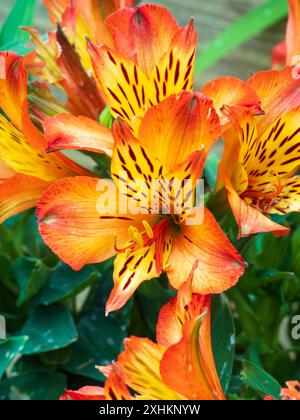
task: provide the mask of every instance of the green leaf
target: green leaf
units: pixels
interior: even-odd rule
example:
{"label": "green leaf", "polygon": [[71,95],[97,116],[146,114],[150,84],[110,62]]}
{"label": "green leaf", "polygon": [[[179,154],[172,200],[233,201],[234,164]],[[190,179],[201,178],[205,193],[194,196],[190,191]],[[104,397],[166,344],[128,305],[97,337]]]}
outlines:
{"label": "green leaf", "polygon": [[0,45],[2,46],[8,43],[15,41],[19,41],[26,40],[29,36],[28,34],[20,29],[20,26],[31,26],[33,23],[34,16],[36,8],[36,0],[17,0],[14,5],[11,11],[7,17],[2,27],[0,34]]}
{"label": "green leaf", "polygon": [[0,341],[0,379],[1,379],[9,365],[16,356],[21,353],[28,339],[29,338],[25,336],[21,336],[19,337],[11,337],[6,340],[2,341]]}
{"label": "green leaf", "polygon": [[243,369],[241,373],[242,380],[246,385],[262,394],[266,395],[271,396],[276,399],[279,399],[280,392],[281,386],[276,380],[263,369],[252,363],[247,361],[243,362]]}
{"label": "green leaf", "polygon": [[45,365],[57,367],[58,366],[67,364],[70,360],[71,356],[71,351],[70,347],[67,347],[53,351],[41,354],[40,357],[41,360]]}
{"label": "green leaf", "polygon": [[27,335],[29,339],[24,348],[22,353],[26,355],[41,353],[59,349],[67,346],[77,340],[77,332],[70,312],[59,304],[55,304],[50,306],[43,306],[35,307],[31,312],[26,322],[21,331],[22,335]]}
{"label": "green leaf", "polygon": [[68,371],[80,375],[99,380],[103,379],[102,374],[94,367],[97,365],[105,365],[109,364],[116,359],[121,350],[122,344],[125,337],[126,333],[117,321],[110,316],[105,318],[104,314],[104,310],[99,307],[91,310],[81,317],[80,321],[77,327],[79,335],[79,340],[71,346],[72,352],[72,356],[70,362],[63,367]]}
{"label": "green leaf", "polygon": [[15,278],[20,290],[19,296],[17,302],[19,306],[24,304],[31,298],[37,294],[43,287],[45,285],[50,274],[50,269],[48,268],[39,260],[27,257],[23,257],[15,261],[13,265],[12,270],[13,277]]}
{"label": "green leaf", "polygon": [[0,400],[57,400],[64,392],[67,385],[65,376],[60,373],[51,373],[46,371],[44,372],[33,372],[25,373],[19,376],[5,380],[0,383]]}
{"label": "green leaf", "polygon": [[110,111],[110,107],[108,105],[102,112],[99,117],[99,122],[111,130],[114,121],[114,117],[112,115]]}
{"label": "green leaf", "polygon": [[225,295],[217,295],[212,297],[212,311],[211,315],[212,335],[212,347],[217,370],[224,392],[227,392],[231,379],[234,359],[235,351],[235,330],[233,318],[229,303]]}
{"label": "green leaf", "polygon": [[204,70],[209,68],[225,56],[231,51],[257,35],[285,17],[288,12],[288,5],[286,0],[268,0],[236,21],[232,24],[213,41],[209,43],[206,47],[201,50],[201,54],[197,58],[195,68],[195,74],[198,75]]}
{"label": "green leaf", "polygon": [[84,267],[81,271],[75,272],[66,265],[62,263],[60,263],[51,276],[45,288],[41,292],[37,299],[37,303],[47,305],[60,301],[73,296],[77,294],[87,287],[91,285],[98,280],[100,276],[98,271],[92,267]]}

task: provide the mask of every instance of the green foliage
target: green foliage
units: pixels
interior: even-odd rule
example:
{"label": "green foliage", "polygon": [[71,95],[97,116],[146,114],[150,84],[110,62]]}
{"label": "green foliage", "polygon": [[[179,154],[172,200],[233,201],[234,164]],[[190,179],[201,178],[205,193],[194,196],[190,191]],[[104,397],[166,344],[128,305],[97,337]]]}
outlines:
{"label": "green foliage", "polygon": [[225,56],[231,51],[257,35],[285,17],[288,12],[288,4],[286,0],[266,0],[263,4],[252,10],[244,16],[233,23],[223,32],[219,34],[217,38],[208,44],[197,58],[195,72],[197,76],[204,70],[209,68]]}
{"label": "green foliage", "polygon": [[278,399],[280,394],[281,387],[279,383],[271,376],[265,371],[261,368],[252,363],[248,362],[243,362],[243,369],[241,374],[242,376],[242,381],[248,386],[261,394],[265,396],[270,396],[274,398],[274,399]]}
{"label": "green foliage", "polygon": [[33,22],[36,6],[36,0],[16,0],[16,1],[11,11],[7,17],[1,29],[0,34],[0,50],[7,50],[12,49],[16,51],[19,48],[24,49],[24,44],[29,37],[29,36],[26,32],[21,30],[20,26],[31,26]]}

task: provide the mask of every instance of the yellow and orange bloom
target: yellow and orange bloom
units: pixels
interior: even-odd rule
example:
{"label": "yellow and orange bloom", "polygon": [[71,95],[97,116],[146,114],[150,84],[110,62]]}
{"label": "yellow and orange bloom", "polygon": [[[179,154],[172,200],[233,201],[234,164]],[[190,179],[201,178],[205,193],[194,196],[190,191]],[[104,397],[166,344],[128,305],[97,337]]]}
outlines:
{"label": "yellow and orange bloom", "polygon": [[[154,5],[144,5],[140,7],[120,9],[105,20],[115,43],[115,50],[106,45],[98,46],[90,42],[88,47],[91,57],[95,75],[100,91],[106,94],[111,111],[114,117],[120,116],[129,124],[136,135],[142,117],[148,109],[173,94],[178,94],[183,90],[191,92],[193,88],[194,74],[194,67],[196,52],[197,34],[193,26],[193,20],[181,29],[168,9]],[[223,104],[232,105],[239,105],[248,107],[255,113],[260,111],[260,102],[254,91],[241,80],[231,77],[223,77],[208,85],[203,89],[203,93],[215,101],[214,107],[218,110]]]}
{"label": "yellow and orange bloom", "polygon": [[279,44],[275,46],[272,52],[272,64],[273,68],[282,67],[286,65],[295,65],[300,63],[300,0],[288,0],[289,6],[289,14],[285,40]]}
{"label": "yellow and orange bloom", "polygon": [[31,122],[28,111],[27,94],[27,77],[21,56],[8,52],[1,52],[1,58],[5,63],[5,78],[0,80],[0,107],[8,118],[0,114],[0,154],[1,158],[0,165],[0,223],[11,216],[35,206],[37,202],[50,183],[62,177],[89,174],[86,170],[80,167],[60,153],[55,153],[49,157],[44,151],[47,146],[44,136]]}
{"label": "yellow and orange bloom", "polygon": [[44,0],[51,22],[55,28],[59,25],[56,31],[48,33],[48,39],[45,44],[38,31],[32,28],[25,28],[31,35],[35,50],[27,55],[25,59],[26,68],[30,73],[51,84],[55,84],[66,92],[68,97],[67,107],[70,112],[92,118],[96,118],[106,105],[101,93],[97,91],[95,82],[90,75],[92,68],[91,60],[86,48],[86,41],[87,37],[97,44],[114,45],[111,35],[105,23],[105,17],[114,12],[120,7],[133,6],[133,0],[105,0],[101,2],[101,8],[98,1],[92,0],[56,0],[52,1]]}
{"label": "yellow and orange bloom", "polygon": [[[100,97],[105,96],[105,101],[109,103],[112,116],[124,119],[136,135],[142,119],[148,109],[174,94],[179,94],[184,90],[192,92],[197,35],[192,22],[184,27],[180,28],[171,13],[163,7],[152,5],[145,5],[135,8],[122,8],[106,18],[105,23],[111,34],[114,46],[109,44],[98,46],[89,39],[88,46]],[[223,132],[228,128],[230,121],[221,112],[222,105],[245,107],[255,114],[261,112],[259,98],[253,89],[244,82],[236,78],[230,77],[222,77],[206,85],[201,92],[213,100],[215,108],[220,118]],[[83,132],[88,127],[91,136],[101,143],[106,141],[98,131],[95,123],[81,120],[69,115],[60,115],[45,121],[45,130],[50,133],[49,140],[49,150],[77,148],[81,138],[78,132]],[[80,94],[74,90],[76,98],[80,98]],[[96,128],[92,136],[91,130],[92,126]],[[80,80],[80,75],[76,75],[76,80]],[[83,116],[91,116],[82,112]],[[73,130],[76,124],[77,130]]]}
{"label": "yellow and orange bloom", "polygon": [[[209,99],[202,94],[184,93],[172,96],[148,111],[141,122],[137,139],[133,134],[127,123],[116,119],[113,129],[115,142],[111,165],[111,172],[114,183],[89,177],[67,178],[56,183],[46,191],[38,207],[40,230],[44,240],[57,255],[74,269],[79,271],[85,264],[101,262],[115,255],[114,288],[107,303],[107,313],[123,306],[142,282],[158,276],[166,271],[172,286],[178,289],[191,270],[194,260],[201,256],[199,265],[194,275],[193,289],[195,293],[219,293],[233,286],[244,272],[245,263],[226,237],[210,212],[201,205],[195,208],[194,204],[197,182],[201,176],[206,155],[218,137],[221,129],[218,116]],[[200,210],[204,220],[193,224],[188,222]],[[152,196],[156,196],[157,211],[153,213]],[[118,194],[108,194],[107,190],[113,186]],[[138,207],[138,211],[128,211],[133,203]],[[125,212],[119,210],[124,203],[128,205]],[[188,180],[192,182],[187,189],[183,188]]]}
{"label": "yellow and orange bloom", "polygon": [[[157,344],[145,338],[131,337],[125,340],[123,353],[119,355],[117,362],[99,369],[107,378],[104,387],[85,387],[75,391],[67,391],[60,399],[65,400],[91,399],[122,400],[136,399],[143,400],[225,400],[215,365],[211,343],[210,296],[192,294],[192,284],[193,278],[192,273],[186,282],[181,286],[176,297],[172,298],[160,311],[157,326]],[[192,272],[197,267],[195,262]]]}
{"label": "yellow and orange bloom", "polygon": [[[300,382],[298,381],[287,381],[286,384],[286,388],[282,388],[280,394],[280,396],[282,400],[289,400],[293,401],[298,400],[300,401]],[[264,398],[266,399],[264,400],[274,400],[274,398],[270,396],[268,396]]]}
{"label": "yellow and orange bloom", "polygon": [[219,188],[223,181],[228,192],[228,199],[239,227],[239,236],[247,236],[253,233],[272,231],[279,236],[288,233],[289,229],[272,221],[269,216],[273,214],[283,215],[300,210],[300,179],[297,173],[300,162],[300,99],[299,95],[300,81],[298,77],[293,77],[294,68],[287,67],[281,71],[270,71],[258,73],[248,83],[260,96],[265,115],[255,117],[247,110],[243,109],[242,114],[233,107],[224,107],[224,113],[231,119],[233,126],[224,136],[225,140],[225,149],[219,172]]}

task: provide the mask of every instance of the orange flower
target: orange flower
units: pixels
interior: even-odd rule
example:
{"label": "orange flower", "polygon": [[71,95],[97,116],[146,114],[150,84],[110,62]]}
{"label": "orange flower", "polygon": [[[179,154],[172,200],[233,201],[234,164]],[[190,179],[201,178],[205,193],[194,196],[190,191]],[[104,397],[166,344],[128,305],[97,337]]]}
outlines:
{"label": "orange flower", "polygon": [[[115,121],[113,131],[115,142],[111,165],[111,173],[115,184],[86,177],[64,179],[54,184],[41,199],[38,210],[41,233],[45,241],[58,256],[76,270],[81,269],[85,264],[103,261],[117,254],[115,261],[114,280],[115,286],[107,304],[107,312],[121,308],[142,282],[158,276],[165,270],[172,285],[178,289],[191,270],[194,260],[201,255],[193,286],[196,293],[218,293],[233,286],[244,271],[245,263],[225,236],[210,212],[202,206],[194,207],[194,200],[206,155],[220,134],[219,119],[210,100],[203,95],[184,92],[178,96],[172,96],[148,111],[142,121],[139,129],[138,138],[134,137],[128,125],[119,119]],[[152,198],[156,200],[157,208],[153,209]],[[203,221],[196,218],[200,211]],[[131,210],[132,205],[138,206],[138,210]],[[83,139],[83,148],[88,140]]]}
{"label": "orange flower", "polygon": [[289,14],[286,35],[285,41],[282,42],[274,47],[272,54],[272,65],[274,68],[281,67],[285,65],[292,65],[299,64],[300,58],[299,59],[300,51],[300,0],[288,0],[289,4]]}
{"label": "orange flower", "polygon": [[300,400],[300,382],[298,381],[287,381],[286,384],[287,388],[282,388],[281,390],[281,394],[280,394],[283,400]]}
{"label": "orange flower", "polygon": [[64,400],[77,399],[105,399],[109,400],[132,399],[165,400],[226,400],[216,371],[211,344],[210,317],[210,296],[192,294],[193,272],[197,266],[196,262],[189,278],[180,288],[176,297],[172,298],[160,311],[157,327],[157,344],[147,339],[134,337],[125,340],[125,349],[116,362],[111,365],[100,369],[104,375],[108,377],[103,388],[95,387],[85,387],[77,391],[68,391],[60,398]]}
{"label": "orange flower", "polygon": [[[286,384],[287,388],[282,388],[280,394],[282,398],[282,400],[299,400],[300,402],[300,382],[298,381],[287,381]],[[263,399],[265,400],[274,400],[274,398],[270,396],[268,396]]]}
{"label": "orange flower", "polygon": [[[95,78],[98,82],[98,92],[101,97],[104,92],[114,117],[120,117],[125,120],[137,136],[140,123],[147,110],[173,94],[178,94],[183,90],[192,91],[197,36],[192,23],[180,29],[170,11],[163,7],[152,5],[144,5],[137,8],[124,8],[107,17],[105,22],[111,33],[115,47],[110,44],[99,46],[89,40],[88,47],[93,65]],[[227,129],[230,123],[229,119],[221,113],[221,109],[224,104],[245,107],[255,113],[261,112],[259,98],[253,89],[241,80],[231,77],[222,77],[206,85],[201,92],[212,99],[216,110],[220,118],[223,132]],[[81,133],[89,126],[89,136],[101,143],[103,138],[96,128],[95,123],[81,120],[68,115],[59,115],[46,121],[45,129],[49,134],[49,148],[53,150],[78,148],[82,138]],[[71,92],[77,100],[81,100],[82,87],[77,82],[82,79],[77,71]],[[84,96],[90,98],[86,94],[89,90],[87,85],[84,89]],[[90,116],[83,110],[81,114],[85,116]],[[89,109],[83,101],[85,109]],[[96,129],[92,135],[92,127]]]}
{"label": "orange flower", "polygon": [[105,0],[101,2],[101,8],[98,0],[43,0],[48,10],[50,19],[55,28],[59,25],[56,32],[48,32],[48,39],[45,44],[38,31],[32,28],[25,28],[31,35],[36,50],[26,56],[25,63],[29,73],[38,76],[43,80],[56,85],[67,92],[68,100],[67,108],[73,113],[93,118],[97,117],[99,112],[106,106],[101,94],[98,93],[93,78],[88,75],[92,69],[91,60],[86,48],[86,36],[98,44],[105,44],[113,46],[113,40],[104,22],[106,16],[112,13],[120,7],[131,6],[134,0]]}
{"label": "orange flower", "polygon": [[[133,128],[136,135],[141,120],[147,109],[173,94],[177,94],[184,90],[191,92],[193,88],[193,78],[196,49],[197,35],[192,22],[180,29],[171,13],[163,7],[148,4],[135,8],[128,8],[120,9],[105,20],[114,40],[116,49],[106,46],[97,46],[90,42],[88,48],[92,60],[95,76],[98,82],[100,92],[104,91],[107,97],[114,117],[120,116]],[[229,77],[218,79],[204,88],[203,92],[214,100],[216,109],[224,104],[247,106],[255,112],[260,110],[258,98],[251,88],[246,86],[241,80]]]}
{"label": "orange flower", "polygon": [[0,57],[5,63],[5,78],[0,78],[0,106],[9,120],[0,114],[0,129],[1,133],[0,148],[1,159],[0,164],[0,223],[11,216],[35,206],[38,200],[51,182],[63,177],[88,174],[88,172],[57,152],[50,156],[45,154],[46,141],[43,135],[31,122],[28,111],[27,96],[27,77],[21,57],[11,52],[1,52]]}
{"label": "orange flower", "polygon": [[272,214],[284,215],[291,212],[300,210],[300,178],[296,175],[300,164],[300,99],[299,95],[300,79],[293,77],[293,68],[287,68],[281,71],[262,72],[256,75],[248,82],[262,99],[262,106],[265,111],[265,116],[254,117],[247,109],[237,113],[235,107],[225,107],[224,111],[231,120],[234,127],[224,135],[225,147],[223,158],[220,164],[218,189],[222,186],[224,181],[228,194],[229,202],[239,227],[239,236],[247,236],[253,233],[272,231],[278,235],[289,233],[289,229],[272,221],[268,216]]}

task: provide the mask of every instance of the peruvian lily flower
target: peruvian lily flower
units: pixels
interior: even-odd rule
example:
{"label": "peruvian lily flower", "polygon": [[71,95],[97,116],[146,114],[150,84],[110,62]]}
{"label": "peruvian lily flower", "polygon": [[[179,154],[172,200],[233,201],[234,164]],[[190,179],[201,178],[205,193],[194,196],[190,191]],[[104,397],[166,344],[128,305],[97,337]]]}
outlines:
{"label": "peruvian lily flower", "polygon": [[160,311],[157,326],[157,344],[145,338],[131,337],[125,340],[123,353],[119,355],[117,362],[99,369],[107,377],[104,388],[91,386],[82,388],[77,391],[67,391],[60,399],[65,400],[86,400],[90,399],[107,400],[131,400],[135,399],[144,400],[226,400],[220,383],[214,361],[211,343],[210,310],[210,296],[192,294],[192,274],[189,278],[181,287],[176,297],[172,298]]}
{"label": "peruvian lily flower", "polygon": [[133,0],[105,0],[100,3],[93,0],[43,0],[54,28],[58,27],[56,31],[48,33],[48,39],[45,46],[45,41],[41,36],[38,31],[32,28],[25,28],[31,35],[35,50],[27,55],[25,59],[26,67],[30,74],[37,76],[42,80],[55,85],[67,92],[68,100],[67,107],[70,112],[93,118],[97,117],[99,112],[104,109],[105,103],[102,97],[102,92],[98,93],[93,79],[90,75],[92,68],[91,60],[86,48],[86,36],[98,44],[114,45],[111,35],[104,21],[106,16],[114,12],[120,7],[124,7],[133,5]]}
{"label": "peruvian lily flower", "polygon": [[300,0],[288,0],[289,6],[289,14],[285,41],[283,41],[279,44],[275,46],[272,52],[272,64],[273,68],[281,67],[287,65],[295,65],[300,63]]}
{"label": "peruvian lily flower", "polygon": [[[137,135],[139,124],[146,111],[166,98],[173,94],[178,94],[183,90],[192,91],[197,35],[192,23],[180,29],[174,18],[168,10],[162,7],[154,5],[144,5],[137,8],[124,8],[107,17],[105,22],[111,33],[115,46],[106,45],[98,46],[90,41],[88,46],[93,64],[95,77],[98,82],[99,96],[106,94],[106,99],[110,105],[110,110],[114,117],[119,117],[125,120]],[[106,132],[92,121],[83,120],[67,114],[61,114],[46,120],[44,128],[49,135],[49,150],[75,149],[82,145],[82,133],[88,131],[93,143],[107,143]],[[226,130],[231,122],[220,112],[223,104],[249,108],[254,113],[261,112],[259,98],[253,89],[241,80],[231,77],[221,77],[206,85],[201,92],[212,99],[221,121],[222,131]],[[76,76],[76,81],[80,80],[80,76]]]}
{"label": "peruvian lily flower", "polygon": [[[112,35],[116,48],[113,49],[106,45],[98,46],[89,41],[88,49],[90,53],[96,78],[101,92],[104,90],[109,102],[111,111],[114,117],[120,116],[129,124],[136,134],[141,120],[147,109],[173,94],[178,94],[183,90],[192,91],[197,38],[197,34],[193,26],[193,21],[180,29],[174,18],[168,10],[162,7],[153,5],[142,5],[141,7],[120,9],[106,19],[106,23]],[[254,112],[260,112],[260,102],[255,92],[242,81],[231,77],[225,77],[216,80],[203,89],[203,93],[215,101],[214,105],[216,110],[225,103],[229,105],[238,105],[248,107]]]}
{"label": "peruvian lily flower", "polygon": [[[298,381],[287,381],[286,384],[286,388],[282,388],[280,394],[280,396],[282,400],[289,400],[293,401],[298,400],[300,401],[300,382]],[[266,399],[264,400],[274,400],[274,398],[270,396],[268,396],[264,398]]]}
{"label": "peruvian lily flower", "polygon": [[50,156],[44,152],[47,144],[43,134],[34,126],[29,117],[27,99],[27,77],[21,57],[11,52],[0,52],[0,59],[5,68],[4,78],[0,78],[0,108],[10,120],[3,115],[0,115],[0,201],[0,223],[11,216],[35,206],[38,200],[51,182],[63,177],[88,174],[88,172],[61,154],[56,152]]}
{"label": "peruvian lily flower", "polygon": [[283,215],[300,210],[300,178],[297,174],[300,162],[300,99],[299,95],[300,83],[299,78],[293,76],[294,68],[288,67],[281,71],[270,71],[258,73],[248,82],[262,99],[262,106],[265,112],[264,116],[255,117],[244,109],[242,113],[236,113],[235,107],[225,107],[224,111],[233,123],[233,128],[224,135],[225,143],[225,149],[219,170],[219,187],[224,183],[228,193],[228,199],[239,227],[239,236],[247,236],[254,233],[271,231],[278,235],[289,233],[289,228],[280,225],[272,221],[269,216],[273,214]]}
{"label": "peruvian lily flower", "polygon": [[[79,271],[85,264],[101,262],[115,255],[114,288],[107,303],[107,312],[121,308],[142,282],[158,276],[165,270],[172,285],[178,289],[191,270],[194,261],[201,256],[199,266],[195,272],[193,287],[195,293],[219,293],[233,286],[244,271],[245,263],[226,237],[210,212],[201,205],[195,207],[194,199],[198,192],[197,183],[201,175],[206,155],[220,134],[220,123],[211,101],[202,94],[183,93],[177,96],[172,96],[149,110],[142,120],[137,139],[126,122],[119,120],[114,121],[113,131],[115,142],[111,165],[111,174],[115,183],[86,177],[64,179],[50,187],[39,203],[38,213],[41,233],[44,240],[57,255],[74,269]],[[139,207],[138,211],[130,209],[134,203]],[[152,197],[157,205],[152,207]],[[190,221],[195,215],[195,223]],[[201,212],[202,220],[197,218]]]}

